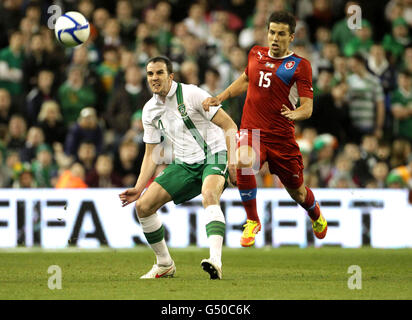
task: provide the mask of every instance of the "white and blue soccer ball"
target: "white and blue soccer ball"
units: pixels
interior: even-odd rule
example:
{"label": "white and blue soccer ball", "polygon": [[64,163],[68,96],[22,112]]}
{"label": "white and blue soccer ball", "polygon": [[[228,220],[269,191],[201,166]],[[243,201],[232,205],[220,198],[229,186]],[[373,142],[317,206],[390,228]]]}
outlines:
{"label": "white and blue soccer ball", "polygon": [[89,38],[90,32],[90,27],[89,23],[85,17],[81,13],[74,11],[69,11],[59,17],[56,22],[55,27],[55,35],[58,41],[65,46],[70,47],[74,47],[83,44]]}

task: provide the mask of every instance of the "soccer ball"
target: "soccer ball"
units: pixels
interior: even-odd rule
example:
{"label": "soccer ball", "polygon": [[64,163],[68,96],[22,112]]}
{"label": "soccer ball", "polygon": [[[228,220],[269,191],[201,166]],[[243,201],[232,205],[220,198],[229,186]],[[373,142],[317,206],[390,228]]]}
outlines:
{"label": "soccer ball", "polygon": [[74,47],[83,44],[89,38],[90,32],[90,27],[89,23],[85,17],[81,13],[74,11],[69,11],[64,14],[57,19],[55,26],[55,35],[58,41],[64,45],[68,47]]}

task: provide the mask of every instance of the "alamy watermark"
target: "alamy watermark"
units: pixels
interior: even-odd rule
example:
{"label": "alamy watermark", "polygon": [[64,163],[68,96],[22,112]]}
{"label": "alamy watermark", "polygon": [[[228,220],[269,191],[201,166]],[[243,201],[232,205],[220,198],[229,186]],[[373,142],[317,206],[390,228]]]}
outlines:
{"label": "alamy watermark", "polygon": [[362,270],[360,266],[356,265],[351,265],[350,267],[349,265],[347,272],[348,274],[352,274],[349,278],[347,282],[347,285],[350,290],[358,290],[362,289]]}
{"label": "alamy watermark", "polygon": [[62,14],[62,10],[60,6],[56,5],[52,5],[48,7],[47,13],[52,15],[48,18],[47,25],[49,29],[54,29],[57,20]]}
{"label": "alamy watermark", "polygon": [[350,5],[347,10],[347,14],[348,16],[347,21],[347,25],[349,29],[354,30],[358,30],[362,28],[362,10],[360,6],[358,5]]}
{"label": "alamy watermark", "polygon": [[59,289],[59,290],[62,289],[62,272],[61,268],[57,265],[50,265],[47,271],[49,275],[50,273],[51,275],[48,279],[48,287],[50,290]]}

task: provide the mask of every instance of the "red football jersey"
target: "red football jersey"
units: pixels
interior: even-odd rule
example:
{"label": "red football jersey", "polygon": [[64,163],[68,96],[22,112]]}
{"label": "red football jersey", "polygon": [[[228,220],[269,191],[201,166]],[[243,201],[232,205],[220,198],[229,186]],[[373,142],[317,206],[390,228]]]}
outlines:
{"label": "red football jersey", "polygon": [[313,99],[312,76],[311,64],[308,60],[293,53],[281,58],[276,58],[269,56],[269,47],[254,46],[250,51],[248,57],[248,63],[245,72],[249,79],[246,101],[243,110],[241,125],[240,129],[260,129],[263,140],[274,140],[294,138],[294,122],[287,119],[280,114],[283,103],[290,109],[294,109],[299,97],[307,97]]}

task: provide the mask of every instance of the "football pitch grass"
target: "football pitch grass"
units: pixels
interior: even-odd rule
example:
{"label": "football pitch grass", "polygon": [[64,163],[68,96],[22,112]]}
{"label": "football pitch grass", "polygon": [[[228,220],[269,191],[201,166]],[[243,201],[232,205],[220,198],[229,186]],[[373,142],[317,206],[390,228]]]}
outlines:
{"label": "football pitch grass", "polygon": [[[170,250],[176,264],[177,270],[175,277],[167,279],[139,280],[140,276],[150,270],[155,257],[149,248],[140,247],[135,249],[125,250],[104,249],[100,250],[87,250],[73,249],[52,251],[36,249],[32,250],[26,249],[0,250],[0,299],[104,299],[173,300],[177,299],[202,300],[222,300],[333,299],[412,299],[412,249],[345,249],[332,247],[299,249],[294,247],[258,249],[254,248],[231,249],[225,248],[223,252],[223,280],[210,280],[208,274],[204,272],[200,266],[200,261],[208,256],[208,249],[191,248]],[[56,273],[48,274],[48,268],[52,265],[60,266],[62,274],[62,289],[49,290],[48,279]],[[348,289],[348,279],[355,274],[348,272],[348,268],[354,264],[361,268],[361,289]],[[350,283],[360,284],[350,279]]]}

